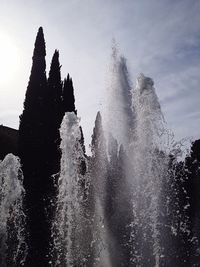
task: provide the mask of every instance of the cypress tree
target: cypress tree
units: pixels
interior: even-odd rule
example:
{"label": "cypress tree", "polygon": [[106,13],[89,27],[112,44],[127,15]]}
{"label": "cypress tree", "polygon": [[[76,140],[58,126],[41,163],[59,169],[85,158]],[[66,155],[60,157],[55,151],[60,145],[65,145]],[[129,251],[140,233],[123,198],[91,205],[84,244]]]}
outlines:
{"label": "cypress tree", "polygon": [[48,112],[46,120],[47,120],[47,127],[48,131],[46,136],[47,140],[46,139],[47,145],[47,150],[48,166],[49,176],[50,176],[59,172],[60,162],[60,153],[59,149],[60,145],[60,135],[59,131],[63,116],[62,111],[62,84],[60,70],[61,67],[59,61],[59,54],[58,50],[55,50],[52,60],[48,80],[48,93],[47,104]]}
{"label": "cypress tree", "polygon": [[91,149],[93,157],[100,158],[98,159],[105,160],[106,158],[106,145],[105,141],[103,128],[102,123],[102,118],[100,112],[98,112],[96,118],[95,122],[95,126],[93,130],[93,132],[91,144]]}
{"label": "cypress tree", "polygon": [[[63,82],[62,97],[62,119],[66,112],[73,112],[77,115],[77,111],[75,107],[75,103],[74,90],[73,83],[72,79],[68,73],[67,78],[67,79],[65,78]],[[86,157],[86,151],[84,141],[84,137],[81,125],[80,127],[81,136],[80,143],[81,145],[84,153]],[[85,161],[82,161],[80,165],[80,171],[82,175],[84,175],[86,171],[86,165]]]}
{"label": "cypress tree", "polygon": [[[38,148],[44,144],[44,135],[41,139],[41,133],[44,132],[44,125],[43,123],[45,119],[44,101],[44,97],[47,92],[46,66],[45,58],[46,54],[44,37],[42,28],[40,27],[36,38],[34,51],[33,56],[33,61],[31,73],[24,103],[24,109],[22,115],[20,116],[19,137],[19,153],[23,164],[25,160],[31,161],[26,156],[31,154],[30,152],[37,154],[38,152]],[[38,141],[38,133],[40,133],[40,138]],[[34,159],[35,154],[32,158]]]}
{"label": "cypress tree", "polygon": [[[105,215],[105,208],[106,202],[105,195],[107,175],[108,162],[106,152],[106,142],[103,129],[102,122],[102,118],[100,112],[98,112],[96,118],[95,122],[95,126],[93,130],[91,145],[91,149],[92,155],[90,159],[89,165],[91,180],[90,191],[88,199],[89,199],[89,206],[93,214],[93,229],[97,229],[96,232],[96,239],[93,245],[93,250],[91,254],[93,258],[94,266],[98,257],[100,258],[100,262],[104,262],[101,264],[105,265],[103,255],[101,254],[100,241],[103,237],[105,233],[101,233],[104,226],[102,219]],[[102,209],[100,212],[99,205]]]}
{"label": "cypress tree", "polygon": [[19,153],[21,160],[24,177],[24,187],[26,191],[25,205],[27,217],[27,228],[28,236],[27,241],[29,249],[26,262],[26,266],[48,266],[48,260],[47,256],[50,237],[50,223],[46,215],[46,200],[51,186],[47,169],[48,169],[47,144],[46,140],[47,132],[47,109],[46,100],[48,96],[47,92],[46,65],[45,58],[46,54],[44,37],[42,28],[40,27],[37,34],[32,60],[33,60],[31,73],[24,104],[24,109],[22,115],[20,116],[19,137]]}
{"label": "cypress tree", "polygon": [[[51,224],[53,213],[52,201],[56,196],[56,188],[53,175],[59,173],[60,163],[60,139],[59,128],[65,112],[73,112],[76,114],[73,83],[69,74],[62,84],[61,79],[59,57],[59,53],[56,49],[52,59],[48,81],[46,77],[46,60],[45,62],[46,50],[44,36],[42,27],[40,27],[37,34],[32,60],[33,59],[31,73],[26,93],[23,112],[20,117],[19,136],[19,154],[21,159],[24,176],[24,185],[26,192],[25,206],[27,217],[27,239],[29,250],[26,262],[26,266],[48,266],[49,262],[48,255],[50,250],[51,236]],[[86,171],[86,162],[80,161],[80,171],[83,175]],[[81,128],[81,138],[80,142],[85,153],[84,138]]]}
{"label": "cypress tree", "polygon": [[64,79],[63,86],[63,99],[62,97],[63,114],[63,116],[65,112],[75,112],[76,115],[77,113],[77,112],[75,108],[75,104],[74,91],[72,79],[68,73],[67,78],[68,79]]}
{"label": "cypress tree", "polygon": [[62,120],[61,111],[61,102],[62,90],[62,86],[60,70],[61,67],[59,61],[59,51],[57,50],[56,49],[53,56],[49,73],[48,84],[48,90],[49,110],[52,114],[52,118],[50,118],[51,122],[53,120],[54,125],[55,124],[54,128],[59,128]]}

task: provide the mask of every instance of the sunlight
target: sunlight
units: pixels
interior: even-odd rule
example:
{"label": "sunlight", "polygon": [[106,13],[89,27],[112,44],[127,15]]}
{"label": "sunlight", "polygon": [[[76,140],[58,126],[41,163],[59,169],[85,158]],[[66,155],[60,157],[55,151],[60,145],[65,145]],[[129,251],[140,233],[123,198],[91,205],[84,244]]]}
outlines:
{"label": "sunlight", "polygon": [[19,53],[17,47],[14,43],[12,39],[4,33],[0,32],[0,85],[1,87],[11,83],[11,81],[12,81],[17,78],[17,75],[19,67]]}

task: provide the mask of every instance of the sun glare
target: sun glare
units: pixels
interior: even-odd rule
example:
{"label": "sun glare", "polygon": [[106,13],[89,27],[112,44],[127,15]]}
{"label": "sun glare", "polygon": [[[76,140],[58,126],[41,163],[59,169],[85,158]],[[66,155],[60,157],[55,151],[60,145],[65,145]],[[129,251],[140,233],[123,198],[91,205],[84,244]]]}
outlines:
{"label": "sun glare", "polygon": [[3,86],[11,83],[17,77],[17,73],[19,66],[19,55],[18,50],[12,39],[8,36],[2,33],[0,33],[0,86]]}

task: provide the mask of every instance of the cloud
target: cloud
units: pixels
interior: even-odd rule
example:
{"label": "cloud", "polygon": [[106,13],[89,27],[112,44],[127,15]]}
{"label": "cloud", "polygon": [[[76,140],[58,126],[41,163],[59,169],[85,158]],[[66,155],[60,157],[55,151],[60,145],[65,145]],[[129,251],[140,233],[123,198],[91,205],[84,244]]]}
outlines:
{"label": "cloud", "polygon": [[[60,50],[60,59],[62,66],[62,77],[66,76],[69,71],[74,81],[78,113],[82,118],[82,122],[88,144],[92,131],[93,125],[92,121],[95,117],[97,111],[101,109],[102,101],[105,97],[106,92],[108,68],[111,51],[111,39],[115,37],[122,52],[128,60],[127,62],[132,80],[135,81],[137,75],[141,72],[154,79],[156,91],[160,100],[167,120],[179,138],[188,135],[200,136],[200,126],[195,125],[198,116],[200,95],[199,91],[200,55],[200,1],[196,0],[168,0],[164,1],[156,0],[129,0],[125,1],[117,0],[75,0],[45,1],[39,0],[27,2],[22,0],[15,3],[11,0],[7,0],[1,7],[2,26],[15,40],[21,52],[23,65],[21,69],[20,81],[16,80],[14,89],[12,85],[8,94],[10,97],[12,90],[15,90],[14,99],[19,98],[22,106],[30,71],[33,46],[37,28],[43,25],[47,47],[47,60],[48,66],[55,47]],[[13,100],[11,104],[7,103],[9,110],[13,105]],[[8,91],[4,91],[5,96]]]}

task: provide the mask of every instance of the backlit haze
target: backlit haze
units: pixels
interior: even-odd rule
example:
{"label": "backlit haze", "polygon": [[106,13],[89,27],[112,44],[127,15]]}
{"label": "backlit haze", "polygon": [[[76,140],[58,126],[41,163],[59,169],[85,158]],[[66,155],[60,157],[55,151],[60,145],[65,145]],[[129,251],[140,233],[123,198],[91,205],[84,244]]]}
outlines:
{"label": "backlit haze", "polygon": [[109,83],[109,69],[112,41],[114,37],[120,51],[126,58],[131,80],[134,87],[136,78],[141,72],[148,76],[153,78],[162,109],[169,127],[175,134],[176,139],[188,137],[200,138],[200,15],[200,1],[196,0],[171,1],[149,0],[128,0],[124,1],[116,0],[64,0],[56,1],[50,0],[20,1],[2,0],[0,11],[0,123],[18,129],[19,119],[23,107],[23,103],[31,69],[33,48],[38,28],[43,26],[47,52],[47,74],[48,74],[51,58],[55,49],[59,49],[62,78],[66,77],[68,72],[73,80],[77,107],[87,144],[89,143],[97,111],[102,109],[104,103],[106,90]]}

